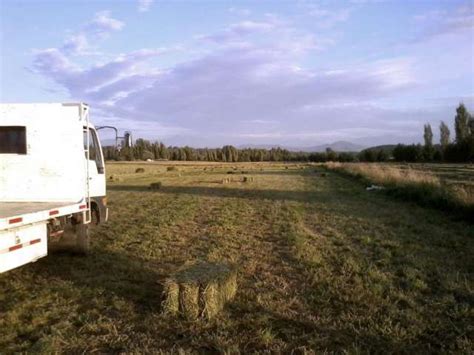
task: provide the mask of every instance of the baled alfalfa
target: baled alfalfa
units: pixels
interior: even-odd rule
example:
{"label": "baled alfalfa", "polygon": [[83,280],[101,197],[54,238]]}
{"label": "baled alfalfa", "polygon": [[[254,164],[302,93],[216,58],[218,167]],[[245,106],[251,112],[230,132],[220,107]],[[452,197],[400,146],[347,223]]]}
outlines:
{"label": "baled alfalfa", "polygon": [[113,182],[118,182],[122,181],[122,178],[116,175],[113,174],[109,176],[109,180]]}
{"label": "baled alfalfa", "polygon": [[224,308],[225,304],[234,297],[237,289],[237,274],[234,267],[224,264],[203,262],[190,265],[180,270],[171,276],[165,284],[164,291],[163,312],[175,315],[180,315],[188,319],[196,319],[200,317],[207,319],[213,318]]}
{"label": "baled alfalfa", "polygon": [[235,269],[230,271],[228,277],[221,281],[220,288],[222,296],[226,302],[234,298],[237,291],[237,273]]}
{"label": "baled alfalfa", "polygon": [[212,281],[203,287],[200,294],[200,304],[202,311],[201,315],[206,318],[210,319],[217,315],[223,307],[225,302],[224,297],[221,296],[218,282]]}
{"label": "baled alfalfa", "polygon": [[190,319],[194,319],[198,318],[200,314],[199,299],[199,285],[195,280],[190,280],[187,282],[183,282],[179,284],[179,298],[180,312],[185,318]]}
{"label": "baled alfalfa", "polygon": [[179,311],[179,285],[176,280],[169,278],[171,279],[166,280],[164,284],[164,288],[163,292],[164,298],[162,304],[163,313],[168,314],[177,315]]}

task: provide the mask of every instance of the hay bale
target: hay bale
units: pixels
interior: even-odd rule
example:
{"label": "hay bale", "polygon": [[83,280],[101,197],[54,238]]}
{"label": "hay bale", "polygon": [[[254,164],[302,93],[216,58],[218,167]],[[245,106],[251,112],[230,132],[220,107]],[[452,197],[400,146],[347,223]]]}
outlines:
{"label": "hay bale", "polygon": [[178,314],[179,310],[179,284],[175,282],[175,280],[170,279],[165,281],[163,293],[164,297],[162,304],[163,312],[169,314]]}
{"label": "hay bale", "polygon": [[149,189],[152,190],[157,190],[161,189],[162,185],[162,183],[160,182],[154,182],[149,185]]}
{"label": "hay bale", "polygon": [[122,178],[117,176],[118,175],[110,175],[109,178],[109,180],[113,182],[117,182],[122,181]]}
{"label": "hay bale", "polygon": [[194,280],[188,280],[190,281],[183,282],[179,284],[179,308],[180,312],[185,318],[190,319],[196,319],[200,316],[199,297],[199,284]]}
{"label": "hay bale", "polygon": [[174,274],[165,282],[164,289],[164,295],[162,304],[163,312],[167,314],[184,316],[187,319],[194,320],[199,318],[212,319],[224,308],[225,304],[235,296],[237,289],[237,274],[235,268],[226,264],[208,263],[201,262],[186,267]]}
{"label": "hay bale", "polygon": [[135,171],[135,173],[144,173],[145,171],[145,169],[143,168],[137,168]]}

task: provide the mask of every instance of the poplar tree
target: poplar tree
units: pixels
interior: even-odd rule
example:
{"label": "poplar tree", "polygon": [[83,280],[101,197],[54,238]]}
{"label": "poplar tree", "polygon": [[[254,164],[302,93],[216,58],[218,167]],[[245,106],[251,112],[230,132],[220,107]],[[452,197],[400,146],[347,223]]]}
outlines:
{"label": "poplar tree", "polygon": [[470,135],[470,119],[471,121],[470,115],[463,103],[460,103],[456,110],[455,123],[456,142],[461,143],[466,141]]}
{"label": "poplar tree", "polygon": [[440,143],[442,148],[444,149],[449,145],[450,141],[450,131],[448,126],[442,121],[440,124]]}

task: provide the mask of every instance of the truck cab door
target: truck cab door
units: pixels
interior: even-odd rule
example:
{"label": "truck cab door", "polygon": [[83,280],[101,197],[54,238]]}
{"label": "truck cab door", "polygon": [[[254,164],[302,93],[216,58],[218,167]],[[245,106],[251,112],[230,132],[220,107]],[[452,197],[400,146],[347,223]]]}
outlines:
{"label": "truck cab door", "polygon": [[[101,147],[99,139],[96,131],[94,128],[90,127],[88,131],[89,133],[89,160],[87,160],[87,152],[86,155],[86,164],[88,165],[89,173],[89,181],[90,197],[101,197],[106,195],[106,189],[105,166]],[[85,132],[84,135],[84,146],[87,147],[87,137]]]}

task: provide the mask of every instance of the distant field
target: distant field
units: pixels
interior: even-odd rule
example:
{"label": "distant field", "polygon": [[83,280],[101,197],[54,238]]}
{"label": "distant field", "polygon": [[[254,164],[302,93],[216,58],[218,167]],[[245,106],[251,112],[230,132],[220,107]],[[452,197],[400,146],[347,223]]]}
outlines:
{"label": "distant field", "polygon": [[467,184],[474,187],[474,164],[405,164],[399,166],[405,167],[407,166],[414,169],[418,170],[427,171],[434,174],[447,183]]}
{"label": "distant field", "polygon": [[[368,191],[357,181],[317,166],[274,163],[113,163],[107,165],[110,222],[93,230],[92,254],[86,258],[57,254],[0,276],[0,353],[32,351],[76,353],[83,352],[244,352],[260,351],[283,352],[331,352],[420,353],[435,352],[472,353],[474,349],[474,227],[440,212],[393,199],[377,191]],[[187,262],[196,260],[231,261],[239,266],[237,296],[216,320],[192,322],[163,315],[160,308],[162,284],[166,277]],[[449,180],[473,183],[473,167],[455,166],[455,172],[446,165],[415,165],[415,169],[427,169]],[[163,184],[159,191],[149,191],[146,186],[158,181]],[[250,182],[243,182],[243,176],[255,178]],[[136,168],[145,168],[144,173],[136,173]]]}

